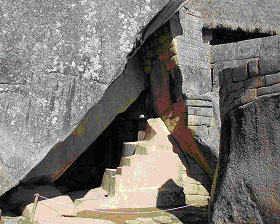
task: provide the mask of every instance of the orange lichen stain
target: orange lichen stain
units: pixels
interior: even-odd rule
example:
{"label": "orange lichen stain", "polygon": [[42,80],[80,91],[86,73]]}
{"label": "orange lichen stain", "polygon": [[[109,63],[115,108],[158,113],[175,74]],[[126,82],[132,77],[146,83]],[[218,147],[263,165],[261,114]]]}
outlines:
{"label": "orange lichen stain", "polygon": [[85,130],[84,123],[84,121],[81,121],[79,125],[75,130],[73,133],[73,136],[82,136]]}
{"label": "orange lichen stain", "polygon": [[257,224],[255,220],[252,218],[251,217],[248,221],[249,224]]}
{"label": "orange lichen stain", "polygon": [[61,165],[62,163],[62,168],[58,170],[53,174],[51,176],[52,180],[55,180],[65,172],[71,165],[76,159],[78,157],[76,153],[73,153],[72,156],[73,159],[72,160],[68,160],[68,161],[64,166],[63,164],[63,160],[60,160]]}
{"label": "orange lichen stain", "polygon": [[71,165],[72,164],[72,160],[69,160],[62,168],[58,170],[53,174],[51,176],[53,182],[55,180],[62,175]]}
{"label": "orange lichen stain", "polygon": [[119,109],[118,113],[121,113],[125,111],[136,99],[137,98],[133,97],[129,99],[128,99],[126,103]]}
{"label": "orange lichen stain", "polygon": [[162,90],[164,89],[156,88],[156,95],[157,105],[158,113],[161,114],[162,114],[170,107],[171,103],[168,91]]}
{"label": "orange lichen stain", "polygon": [[162,61],[162,62],[167,60],[176,54],[173,48],[172,50],[169,48],[167,49],[166,50],[161,52],[161,54],[159,54],[160,61]]}
{"label": "orange lichen stain", "polygon": [[86,116],[80,123],[76,129],[74,130],[73,135],[74,136],[82,136],[83,134],[86,129],[85,127],[85,123],[89,122],[88,121],[88,117]]}
{"label": "orange lichen stain", "polygon": [[160,55],[160,60],[163,61],[168,59],[169,57],[169,52],[168,51],[164,52],[164,53]]}
{"label": "orange lichen stain", "polygon": [[277,189],[278,189],[277,185],[268,186],[266,183],[263,190],[263,193],[266,195],[270,195],[265,199],[265,203],[269,206],[268,207],[266,212],[268,216],[272,212],[268,209],[271,208],[272,210],[272,211],[277,212],[280,214],[279,209],[280,201],[280,197],[278,193],[277,195]]}
{"label": "orange lichen stain", "polygon": [[[174,104],[165,113],[161,118],[164,122],[172,135],[176,140],[179,144],[180,148],[188,153],[198,164],[202,166],[205,171],[213,178],[215,170],[214,172],[210,167],[208,162],[204,157],[202,153],[195,143],[193,138],[192,131],[188,128],[186,126],[186,107],[185,105],[182,97],[181,97],[177,100],[180,102]],[[168,120],[168,118],[172,112],[173,114],[173,122],[170,122],[170,117]]]}

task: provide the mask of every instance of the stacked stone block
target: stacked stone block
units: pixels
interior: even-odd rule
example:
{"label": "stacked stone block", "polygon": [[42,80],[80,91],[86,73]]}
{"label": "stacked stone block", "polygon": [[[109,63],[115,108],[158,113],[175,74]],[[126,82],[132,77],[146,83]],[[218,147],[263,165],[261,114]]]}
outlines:
{"label": "stacked stone block", "polygon": [[211,91],[211,79],[209,59],[210,46],[206,43],[203,43],[201,31],[203,25],[202,21],[199,17],[201,14],[197,11],[193,13],[196,16],[188,15],[186,9],[182,8],[177,15],[173,16],[170,22],[171,31],[174,37],[174,43],[178,52],[177,56],[178,64],[182,73],[182,89],[184,94],[204,94]]}
{"label": "stacked stone block", "polygon": [[[266,95],[278,93],[280,92],[280,57],[275,48],[279,51],[280,47],[279,44],[280,38],[276,36],[274,37],[245,41],[235,44],[228,44],[224,46],[213,47],[212,54],[212,59],[218,60],[223,58],[223,61],[213,63],[213,67],[218,69],[223,68],[218,74],[219,85],[220,89],[220,98],[221,118],[223,119],[224,115],[231,110],[251,102],[257,98]],[[227,45],[230,45],[232,51],[234,56],[229,56],[223,52],[225,51]],[[251,46],[250,54],[244,51],[241,51],[241,46]],[[272,40],[269,43],[268,39]],[[266,56],[265,54],[269,52]]]}
{"label": "stacked stone block", "polygon": [[[211,68],[213,72],[213,84],[215,89],[219,90],[220,86],[219,83],[219,73],[223,70],[227,68],[232,68],[241,66],[247,63],[251,62],[249,66],[252,68],[256,66],[261,70],[260,73],[261,75],[268,74],[274,74],[278,72],[277,67],[279,63],[280,41],[279,35],[277,35],[272,37],[260,38],[233,43],[228,44],[216,45],[211,47],[210,55],[211,63]],[[259,64],[250,61],[255,61],[259,59]]]}
{"label": "stacked stone block", "polygon": [[185,101],[187,108],[188,117],[187,124],[188,122],[188,127],[191,128],[195,127],[202,126],[210,127],[213,119],[213,106],[210,98],[205,97],[205,98],[198,96],[194,96],[189,98]]}

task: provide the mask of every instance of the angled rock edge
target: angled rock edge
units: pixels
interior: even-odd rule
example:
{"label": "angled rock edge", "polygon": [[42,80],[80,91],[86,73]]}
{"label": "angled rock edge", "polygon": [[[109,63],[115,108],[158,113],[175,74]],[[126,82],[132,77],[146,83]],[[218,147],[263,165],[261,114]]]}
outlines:
{"label": "angled rock edge", "polygon": [[[155,30],[168,20],[186,2],[182,0],[161,1],[155,0],[148,3],[144,1],[121,2],[114,1],[104,5],[102,1],[82,1],[76,4],[67,1],[31,2],[17,5],[10,3],[3,4],[1,18],[2,26],[0,52],[1,65],[0,88],[0,103],[1,107],[0,126],[1,139],[0,166],[0,196],[23,180],[28,181],[44,180],[48,182],[57,179],[112,121],[117,114],[125,110],[138,96],[144,88],[143,78],[138,56],[136,54],[139,48],[133,50],[139,27],[145,27],[140,44]],[[130,60],[124,69],[129,52]],[[121,88],[128,85],[134,88]],[[147,25],[152,18],[151,24]],[[132,28],[127,31],[126,27]],[[12,29],[17,26],[17,30]]]}

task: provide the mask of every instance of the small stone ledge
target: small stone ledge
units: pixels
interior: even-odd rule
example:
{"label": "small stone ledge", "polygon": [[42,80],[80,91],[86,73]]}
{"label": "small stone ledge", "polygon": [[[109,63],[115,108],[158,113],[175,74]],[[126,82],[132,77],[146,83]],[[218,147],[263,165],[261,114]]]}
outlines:
{"label": "small stone ledge", "polygon": [[191,184],[193,185],[189,185],[188,188],[184,190],[185,196],[195,196],[193,195],[200,196],[209,196],[209,194],[207,190],[205,189],[203,185]]}
{"label": "small stone ledge", "polygon": [[257,96],[259,96],[271,94],[280,92],[280,83],[275,84],[270,86],[264,87],[259,88],[257,91]]}
{"label": "small stone ledge", "polygon": [[203,100],[192,99],[189,99],[185,100],[185,102],[186,106],[190,106],[203,107],[212,107],[212,102]]}
{"label": "small stone ledge", "polygon": [[213,114],[213,109],[209,107],[199,107],[189,106],[188,105],[187,110],[188,115],[204,116],[205,117],[211,117],[215,116]]}
{"label": "small stone ledge", "polygon": [[187,197],[186,195],[186,200],[191,202],[194,201],[208,201],[206,200],[210,197],[208,196],[194,195],[188,195]]}
{"label": "small stone ledge", "polygon": [[260,75],[259,68],[259,60],[252,60],[245,64],[232,68],[227,68],[223,70],[219,73],[219,82],[220,86],[221,86],[232,83],[239,83],[237,82],[248,80],[251,76],[252,78],[257,76]]}
{"label": "small stone ledge", "polygon": [[270,75],[266,75],[265,78],[265,82],[267,86],[273,85],[277,83],[280,83],[280,71],[279,73]]}
{"label": "small stone ledge", "polygon": [[192,115],[188,115],[188,121],[187,119],[188,125],[189,126],[199,126],[203,125],[210,126],[211,124],[211,119],[210,117],[198,116]]}
{"label": "small stone ledge", "polygon": [[249,88],[249,89],[253,88],[257,88],[265,86],[266,82],[264,77],[262,76],[257,76],[250,78],[245,81],[245,88]]}
{"label": "small stone ledge", "polygon": [[186,99],[191,100],[197,100],[210,101],[211,103],[212,99],[211,101],[211,96],[208,94],[194,94],[186,93],[185,95]]}
{"label": "small stone ledge", "polygon": [[274,74],[280,72],[280,54],[274,54],[272,55],[268,55],[261,58],[259,60],[260,73],[261,75]]}

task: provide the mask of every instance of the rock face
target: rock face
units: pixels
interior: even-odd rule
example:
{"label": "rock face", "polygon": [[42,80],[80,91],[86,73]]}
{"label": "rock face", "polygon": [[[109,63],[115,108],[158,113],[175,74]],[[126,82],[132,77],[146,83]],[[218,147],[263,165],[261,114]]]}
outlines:
{"label": "rock face", "polygon": [[278,0],[268,0],[258,1],[252,0],[244,2],[245,1],[237,0],[233,1],[229,0],[225,0],[221,1],[217,0],[191,0],[188,5],[188,8],[192,11],[193,9],[198,10],[202,13],[203,23],[204,21],[204,26],[213,27],[217,27],[221,25],[233,29],[241,28],[245,30],[246,29],[254,32],[255,28],[263,32],[274,31],[279,34],[280,30],[278,19],[279,19],[279,13]]}
{"label": "rock face", "polygon": [[215,192],[213,200],[213,208],[212,223],[235,223],[239,221],[243,222],[268,223],[279,223],[280,218],[279,209],[280,202],[279,181],[279,175],[280,169],[279,165],[280,155],[279,147],[280,143],[280,123],[279,119],[280,113],[280,94],[269,97],[262,97],[247,105],[238,108],[228,113],[222,123],[221,142],[221,148],[219,164],[219,169]]}
{"label": "rock face", "polygon": [[171,30],[174,37],[174,41],[177,54],[177,61],[181,76],[175,77],[177,78],[181,77],[182,92],[185,102],[187,115],[186,120],[189,129],[190,129],[195,140],[195,144],[199,147],[205,158],[209,161],[211,168],[215,170],[217,162],[219,148],[220,128],[220,117],[218,93],[212,88],[209,57],[210,53],[210,45],[202,39],[201,31],[203,26],[203,20],[198,17],[202,14],[198,11],[192,12],[197,16],[187,15],[188,11],[183,7],[170,21]]}
{"label": "rock face", "polygon": [[[220,66],[224,68],[219,73],[221,119],[222,123],[220,149],[217,177],[212,188],[210,211],[209,217],[211,223],[279,223],[280,219],[280,196],[279,186],[280,180],[279,175],[280,169],[279,165],[280,157],[280,92],[279,85],[280,81],[279,74],[280,69],[279,44],[280,38],[276,36],[272,37],[241,42],[234,44],[230,44],[232,55],[229,51],[225,51],[227,45],[213,47],[213,55],[212,60],[215,59],[217,63],[213,63],[214,69]],[[224,54],[230,56],[230,60],[225,57],[219,57]],[[250,52],[243,50],[250,45]]]}
{"label": "rock face", "polygon": [[[28,173],[27,179],[45,176],[47,181],[57,179],[82,152],[108,125],[118,113],[124,111],[137,97],[144,88],[141,64],[136,55],[129,64],[125,72],[123,72],[127,62],[127,56],[132,50],[139,32],[168,2],[167,0],[139,1],[110,1],[104,5],[104,1],[82,0],[73,2],[67,1],[22,1],[12,2],[4,0],[0,2],[1,7],[0,58],[0,189],[0,195],[14,186]],[[45,157],[42,163],[29,174],[28,172]],[[179,5],[184,1],[170,1]],[[57,143],[56,147],[49,151]],[[75,149],[71,146],[79,146]],[[73,137],[69,137],[71,132]]]}

